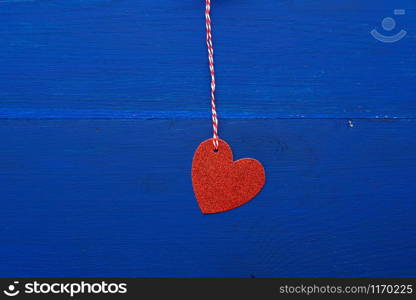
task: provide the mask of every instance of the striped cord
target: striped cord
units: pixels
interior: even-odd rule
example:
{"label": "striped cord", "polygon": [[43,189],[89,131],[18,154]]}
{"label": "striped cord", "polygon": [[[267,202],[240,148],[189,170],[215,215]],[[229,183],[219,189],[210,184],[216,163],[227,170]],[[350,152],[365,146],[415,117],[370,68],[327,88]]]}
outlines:
{"label": "striped cord", "polygon": [[206,0],[205,16],[206,22],[206,41],[208,52],[208,56],[209,66],[211,77],[211,106],[212,114],[213,136],[213,140],[214,150],[218,150],[219,141],[218,132],[218,120],[216,111],[215,98],[215,90],[216,86],[215,83],[214,60],[214,51],[212,43],[211,19],[210,17],[211,5],[211,0]]}

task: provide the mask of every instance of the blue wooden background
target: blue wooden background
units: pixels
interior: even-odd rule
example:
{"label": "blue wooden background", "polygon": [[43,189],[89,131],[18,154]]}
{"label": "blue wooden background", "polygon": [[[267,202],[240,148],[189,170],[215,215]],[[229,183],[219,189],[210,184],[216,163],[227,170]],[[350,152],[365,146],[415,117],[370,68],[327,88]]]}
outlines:
{"label": "blue wooden background", "polygon": [[[255,157],[265,165],[267,185],[252,202],[228,213],[207,216],[201,214],[193,196],[190,173],[193,152],[199,143],[211,135],[209,108],[209,78],[204,40],[203,0],[99,0],[33,1],[1,0],[0,5],[0,238],[0,277],[7,277],[97,277],[207,277],[357,277],[416,276],[416,102],[416,3],[412,1],[381,1],[233,0],[213,0],[214,43],[216,52],[220,133],[232,146],[236,158]],[[397,21],[397,28],[389,34],[405,29],[408,35],[397,43],[385,44],[375,40],[369,32],[375,28],[382,32],[381,19],[391,16]],[[406,16],[393,16],[394,8],[406,9]]]}

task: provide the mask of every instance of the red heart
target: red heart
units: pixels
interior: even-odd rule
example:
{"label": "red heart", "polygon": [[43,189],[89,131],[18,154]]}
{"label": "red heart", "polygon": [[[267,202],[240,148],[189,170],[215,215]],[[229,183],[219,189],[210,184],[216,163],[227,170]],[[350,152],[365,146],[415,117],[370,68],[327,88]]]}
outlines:
{"label": "red heart", "polygon": [[261,163],[254,159],[246,158],[234,161],[232,151],[229,145],[223,140],[219,140],[218,152],[214,152],[213,139],[208,139],[199,145],[194,155],[192,166],[192,180],[194,192],[201,210],[205,214],[224,212],[240,206],[246,203],[259,193],[265,182],[265,172]]}

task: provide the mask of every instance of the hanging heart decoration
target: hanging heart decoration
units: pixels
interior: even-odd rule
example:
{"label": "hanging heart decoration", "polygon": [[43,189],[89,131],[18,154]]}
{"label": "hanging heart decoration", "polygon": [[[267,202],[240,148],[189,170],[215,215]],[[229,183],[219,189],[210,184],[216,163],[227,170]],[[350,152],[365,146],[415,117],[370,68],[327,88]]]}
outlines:
{"label": "hanging heart decoration", "polygon": [[265,181],[265,172],[263,166],[259,161],[251,158],[246,158],[234,161],[231,147],[224,141],[220,139],[217,151],[214,150],[212,139],[208,139],[200,144],[194,155],[192,166],[192,181],[195,195],[202,213],[206,214],[224,212],[240,206],[246,203],[258,194],[264,185]]}
{"label": "hanging heart decoration", "polygon": [[216,86],[214,66],[214,52],[212,42],[211,20],[210,16],[211,6],[210,0],[206,0],[205,12],[206,26],[206,41],[208,52],[208,58],[211,81],[211,108],[212,116],[213,138],[202,142],[197,149],[194,155],[192,166],[192,182],[195,195],[202,213],[209,214],[222,212],[230,210],[245,204],[258,194],[264,185],[265,181],[265,172],[261,163],[255,159],[247,158],[233,161],[233,156],[231,148],[225,141],[219,139],[218,132],[218,117],[217,119],[215,92]]}

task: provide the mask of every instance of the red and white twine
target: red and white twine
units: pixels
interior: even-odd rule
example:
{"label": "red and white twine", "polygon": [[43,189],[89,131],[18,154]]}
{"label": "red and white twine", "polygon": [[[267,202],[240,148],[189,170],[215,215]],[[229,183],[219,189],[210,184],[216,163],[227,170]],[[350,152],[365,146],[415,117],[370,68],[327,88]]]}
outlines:
{"label": "red and white twine", "polygon": [[210,16],[211,4],[211,0],[206,0],[205,19],[206,17],[206,42],[208,50],[208,54],[209,66],[211,77],[211,104],[212,116],[213,134],[213,138],[214,150],[218,150],[219,139],[218,134],[218,122],[215,103],[215,87],[216,87],[215,83],[214,60],[214,51],[212,43],[211,19]]}

